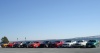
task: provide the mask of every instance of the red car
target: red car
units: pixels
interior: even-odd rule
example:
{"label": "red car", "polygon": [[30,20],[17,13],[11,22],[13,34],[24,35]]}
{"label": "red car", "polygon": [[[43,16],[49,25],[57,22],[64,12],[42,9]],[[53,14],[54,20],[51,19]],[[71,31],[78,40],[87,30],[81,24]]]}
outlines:
{"label": "red car", "polygon": [[40,47],[41,43],[38,41],[34,41],[36,42],[31,42],[28,47],[32,48],[36,48]]}
{"label": "red car", "polygon": [[9,48],[13,48],[13,45],[16,43],[12,42],[14,43],[10,43],[6,46]]}
{"label": "red car", "polygon": [[64,42],[62,41],[55,41],[54,44],[55,47],[58,48],[62,47],[62,46]]}

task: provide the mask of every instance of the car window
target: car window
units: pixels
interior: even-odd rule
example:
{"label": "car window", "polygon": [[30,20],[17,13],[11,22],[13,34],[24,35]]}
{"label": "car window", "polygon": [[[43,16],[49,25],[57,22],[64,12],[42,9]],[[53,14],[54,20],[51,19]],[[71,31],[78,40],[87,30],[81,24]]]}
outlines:
{"label": "car window", "polygon": [[40,43],[36,41],[36,42],[33,43]]}
{"label": "car window", "polygon": [[26,44],[26,42],[23,42],[23,44]]}
{"label": "car window", "polygon": [[26,42],[26,44],[29,44],[31,42]]}
{"label": "car window", "polygon": [[60,43],[60,41],[55,41],[56,43]]}
{"label": "car window", "polygon": [[76,41],[79,42],[84,42],[82,40],[78,40],[80,41]]}
{"label": "car window", "polygon": [[44,43],[49,43],[49,41],[44,41]]}
{"label": "car window", "polygon": [[73,42],[70,40],[68,41],[64,41],[67,42]]}
{"label": "car window", "polygon": [[96,42],[96,40],[90,40],[87,42]]}
{"label": "car window", "polygon": [[15,42],[15,44],[18,44],[18,42]]}
{"label": "car window", "polygon": [[28,43],[31,44],[35,42],[33,42]]}

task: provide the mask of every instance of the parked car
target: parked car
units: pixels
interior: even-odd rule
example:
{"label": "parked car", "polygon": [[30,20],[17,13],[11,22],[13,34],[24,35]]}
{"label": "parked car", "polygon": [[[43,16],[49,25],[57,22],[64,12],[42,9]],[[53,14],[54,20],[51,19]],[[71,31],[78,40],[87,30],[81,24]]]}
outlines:
{"label": "parked car", "polygon": [[52,48],[53,46],[52,42],[50,41],[44,41],[43,44],[42,42],[40,47],[41,47],[44,48],[42,47],[47,48]]}
{"label": "parked car", "polygon": [[35,42],[31,42],[28,46],[30,48],[39,48],[41,43],[38,41],[33,41]]}
{"label": "parked car", "polygon": [[8,43],[2,43],[1,46],[3,48],[7,48]]}
{"label": "parked car", "polygon": [[20,46],[21,42],[15,42],[15,45],[14,43],[13,48],[20,48]]}
{"label": "parked car", "polygon": [[57,48],[61,48],[64,42],[62,41],[55,41],[53,45],[53,46]]}
{"label": "parked car", "polygon": [[66,42],[65,40],[62,46],[64,48],[69,47],[73,47],[74,44],[76,44],[76,41],[71,40],[67,40]]}
{"label": "parked car", "polygon": [[9,44],[8,42],[7,48],[13,48],[13,47],[15,43],[14,42],[10,42]]}
{"label": "parked car", "polygon": [[89,40],[86,45],[87,48],[91,48],[90,47],[94,48],[99,47],[99,41],[97,40]]}
{"label": "parked car", "polygon": [[33,41],[28,44],[28,48],[33,48],[33,45],[34,41]]}
{"label": "parked car", "polygon": [[25,45],[26,41],[22,41],[24,42],[21,42],[19,46],[20,48],[24,48],[23,45],[24,43]]}
{"label": "parked car", "polygon": [[86,47],[87,41],[83,40],[80,40],[76,42],[77,43],[72,46],[74,47]]}
{"label": "parked car", "polygon": [[28,41],[27,42],[23,42],[23,45],[22,43],[21,47],[26,48],[28,48],[28,45],[32,42]]}

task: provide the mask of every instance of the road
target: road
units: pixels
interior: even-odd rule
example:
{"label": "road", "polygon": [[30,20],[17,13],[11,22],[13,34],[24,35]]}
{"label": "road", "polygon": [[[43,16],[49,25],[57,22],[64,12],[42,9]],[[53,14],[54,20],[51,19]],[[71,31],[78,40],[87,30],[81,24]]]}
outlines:
{"label": "road", "polygon": [[0,48],[0,53],[100,53],[100,47],[98,48]]}

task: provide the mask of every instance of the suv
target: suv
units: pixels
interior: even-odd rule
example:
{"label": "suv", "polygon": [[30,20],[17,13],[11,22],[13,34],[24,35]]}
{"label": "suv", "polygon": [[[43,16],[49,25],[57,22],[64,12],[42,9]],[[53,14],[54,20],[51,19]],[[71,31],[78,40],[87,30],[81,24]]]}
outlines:
{"label": "suv", "polygon": [[95,48],[99,46],[99,41],[97,40],[89,40],[86,45],[87,48],[94,47]]}

